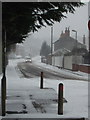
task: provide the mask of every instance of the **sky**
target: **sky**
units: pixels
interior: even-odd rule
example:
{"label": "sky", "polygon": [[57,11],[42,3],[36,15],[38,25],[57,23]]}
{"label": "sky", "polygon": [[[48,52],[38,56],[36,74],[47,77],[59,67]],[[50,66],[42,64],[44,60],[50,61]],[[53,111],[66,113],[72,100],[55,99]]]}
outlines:
{"label": "sky", "polygon": [[[75,32],[72,32],[72,30],[76,30],[77,32],[77,36],[78,42],[79,40],[82,44],[83,40],[83,35],[87,36],[86,37],[86,42],[88,46],[88,2],[85,2],[86,5],[82,7],[78,8],[76,8],[76,10],[75,14],[72,14],[70,13],[66,15],[67,17],[68,18],[62,19],[60,23],[55,23],[53,26],[53,42],[59,39],[60,35],[62,31],[64,32],[66,27],[69,27],[70,29],[70,36],[74,38],[75,38]],[[50,46],[51,40],[51,27],[49,26],[45,27],[47,28],[43,27],[41,27],[43,28],[37,31],[39,32],[34,32],[36,33],[30,35],[26,40],[24,44],[25,47],[27,47],[26,51],[28,54],[28,51],[31,51],[32,56],[39,53],[39,51],[41,47],[43,41],[46,41]],[[84,1],[86,0],[82,0]],[[33,51],[33,55],[32,53]]]}

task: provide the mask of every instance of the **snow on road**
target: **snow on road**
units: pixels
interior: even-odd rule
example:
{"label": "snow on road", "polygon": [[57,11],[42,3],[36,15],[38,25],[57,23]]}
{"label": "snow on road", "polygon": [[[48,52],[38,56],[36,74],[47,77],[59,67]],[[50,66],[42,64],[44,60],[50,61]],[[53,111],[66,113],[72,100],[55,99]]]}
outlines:
{"label": "snow on road", "polygon": [[[11,60],[10,59],[9,64],[7,67],[7,99],[7,111],[19,111],[20,113],[23,111],[28,112],[25,114],[6,114],[6,118],[14,117],[20,118],[24,117],[29,118],[56,118],[77,117],[84,117],[88,118],[88,83],[87,81],[71,80],[67,79],[63,80],[62,79],[60,80],[44,79],[44,88],[51,88],[49,89],[45,89],[41,90],[39,89],[40,79],[39,77],[35,78],[25,78],[20,74],[16,68],[17,64],[17,62],[23,61],[25,60]],[[64,84],[64,96],[68,102],[66,103],[64,103],[64,114],[61,116],[57,114],[57,103],[51,101],[51,103],[50,104],[50,99],[57,99],[58,87],[59,82]],[[39,103],[44,102],[45,104],[44,106],[43,104],[43,109],[44,113],[40,112],[41,109],[40,108],[38,113],[38,111],[35,107],[36,103],[35,102],[36,100],[38,104]],[[45,100],[47,100],[47,104],[46,105]],[[54,67],[52,67],[52,70],[54,70]],[[34,58],[34,61],[36,64],[35,60]],[[45,65],[46,66],[48,67],[48,65]],[[44,68],[44,64],[43,66]],[[41,105],[40,107],[42,107]],[[40,65],[40,62],[39,63]]]}
{"label": "snow on road", "polygon": [[88,74],[84,73],[79,71],[80,72],[75,72],[68,70],[64,69],[60,69],[54,66],[48,65],[44,63],[41,63],[41,58],[40,57],[36,57],[31,60],[33,60],[33,64],[37,65],[37,66],[46,70],[51,70],[51,72],[53,72],[57,74],[58,72],[62,77],[67,78],[74,79],[83,80],[87,80],[88,82]]}

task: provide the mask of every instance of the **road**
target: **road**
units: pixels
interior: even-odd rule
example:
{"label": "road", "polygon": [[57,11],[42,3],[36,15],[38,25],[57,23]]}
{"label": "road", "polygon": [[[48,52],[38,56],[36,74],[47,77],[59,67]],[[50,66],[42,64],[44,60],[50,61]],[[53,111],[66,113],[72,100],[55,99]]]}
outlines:
{"label": "road", "polygon": [[39,78],[42,71],[43,73],[44,78],[57,79],[58,80],[62,78],[62,79],[66,79],[60,75],[60,74],[56,72],[51,70],[49,72],[49,70],[44,68],[44,69],[41,67],[35,65],[31,63],[27,63],[24,62],[20,63],[19,62],[18,66],[21,72],[23,73],[25,77],[29,77],[34,78],[32,77],[37,77],[38,76]]}

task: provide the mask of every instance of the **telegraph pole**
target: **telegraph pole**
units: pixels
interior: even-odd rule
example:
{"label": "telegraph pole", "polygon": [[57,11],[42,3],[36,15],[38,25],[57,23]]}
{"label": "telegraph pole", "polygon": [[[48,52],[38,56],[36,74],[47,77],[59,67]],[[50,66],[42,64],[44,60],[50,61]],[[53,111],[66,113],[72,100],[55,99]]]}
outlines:
{"label": "telegraph pole", "polygon": [[53,47],[53,25],[51,28],[51,66],[52,64],[52,59]]}
{"label": "telegraph pole", "polygon": [[1,115],[4,116],[5,116],[6,110],[6,77],[5,73],[6,67],[5,61],[6,49],[6,33],[5,29],[2,29],[2,2],[0,2],[0,14],[1,12],[0,16],[1,14],[0,19],[0,30],[1,28],[0,33],[1,37],[0,35],[1,39],[1,43],[0,41],[1,45],[1,48],[0,49],[3,49],[0,51],[1,57],[1,72],[3,76],[1,80]]}
{"label": "telegraph pole", "polygon": [[75,48],[76,48],[75,57],[75,68],[76,72],[78,70],[77,66],[78,62],[77,58],[78,54],[77,48],[78,50],[78,44],[77,35],[77,31],[75,30],[71,30],[76,33],[76,38],[75,36],[76,41]]}

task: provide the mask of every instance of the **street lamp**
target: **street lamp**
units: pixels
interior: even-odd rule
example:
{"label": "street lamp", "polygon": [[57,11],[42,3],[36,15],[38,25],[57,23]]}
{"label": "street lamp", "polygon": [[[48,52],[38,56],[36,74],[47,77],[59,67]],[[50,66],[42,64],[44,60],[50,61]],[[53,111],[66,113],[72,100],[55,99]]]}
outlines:
{"label": "street lamp", "polygon": [[75,36],[76,41],[76,45],[75,46],[77,50],[77,31],[75,30],[71,30],[76,33],[76,38]]}
{"label": "street lamp", "polygon": [[75,30],[71,30],[76,33],[76,38],[75,38],[77,41],[77,31]]}

